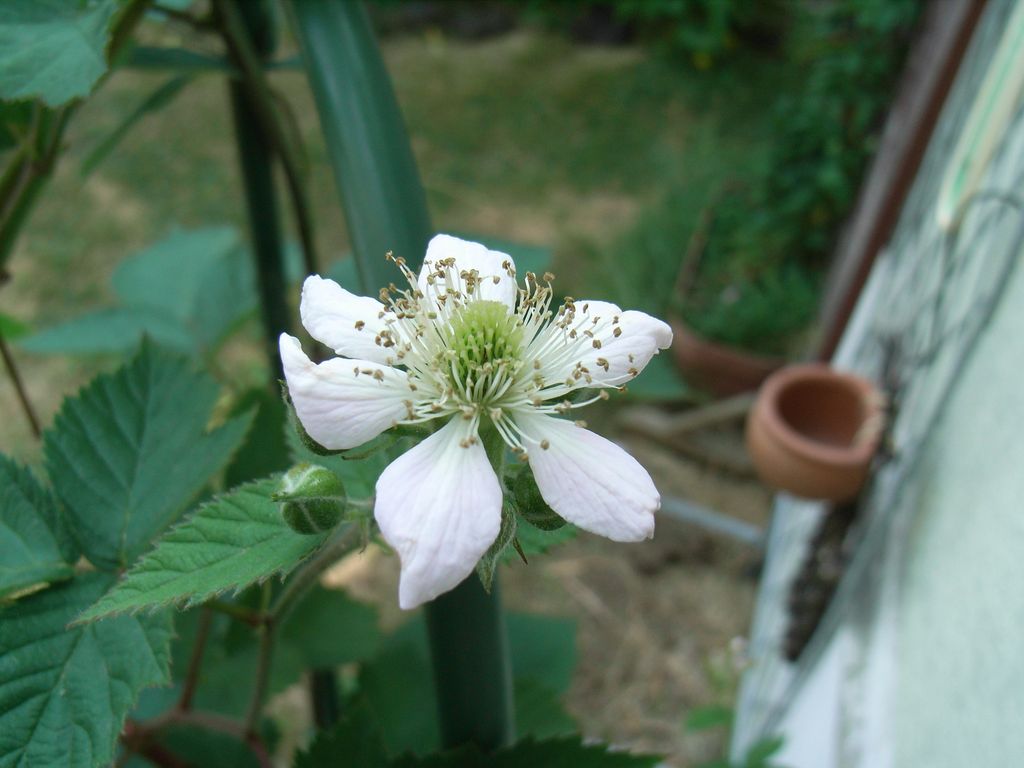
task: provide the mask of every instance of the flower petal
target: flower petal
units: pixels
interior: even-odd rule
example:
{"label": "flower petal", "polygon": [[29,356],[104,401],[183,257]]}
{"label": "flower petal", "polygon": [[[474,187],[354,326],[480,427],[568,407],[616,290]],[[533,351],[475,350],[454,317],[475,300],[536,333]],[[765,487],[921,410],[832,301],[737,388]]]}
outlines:
{"label": "flower petal", "polygon": [[653,536],[655,511],[660,508],[660,496],[646,470],[628,453],[610,441],[569,421],[538,414],[517,415],[517,424],[531,438],[542,443],[530,447],[528,452],[530,465],[542,496],[555,512],[568,521],[584,529],[617,541],[639,541]]}
{"label": "flower petal", "polygon": [[[515,303],[517,288],[515,279],[508,274],[509,268],[514,271],[515,267],[512,257],[504,253],[487,249],[484,245],[448,235],[438,234],[429,243],[418,281],[418,287],[426,295],[436,295],[436,290],[430,287],[429,276],[435,273],[440,259],[455,259],[455,276],[464,271],[476,270],[482,279],[479,286],[480,298],[501,302],[512,308]],[[465,281],[459,278],[457,288],[465,294]],[[442,284],[439,278],[436,285]]]}
{"label": "flower petal", "polygon": [[457,416],[444,427],[391,463],[379,477],[376,487],[375,516],[385,540],[397,551],[401,560],[400,608],[411,609],[455,587],[474,570],[478,561],[497,537],[501,521],[502,489],[479,440],[463,446],[468,439],[475,438],[475,428],[472,422]]}
{"label": "flower petal", "polygon": [[387,328],[385,306],[375,299],[356,295],[344,289],[334,281],[311,274],[303,284],[300,306],[300,314],[303,325],[312,337],[334,350],[339,355],[387,364],[394,361],[392,353],[377,341],[381,332]]}
{"label": "flower petal", "polygon": [[[658,351],[672,345],[672,332],[668,324],[643,312],[633,310],[623,311],[615,304],[598,300],[575,300],[575,311],[569,327],[576,335],[567,342],[572,348],[552,358],[551,364],[545,366],[542,359],[542,373],[545,379],[556,385],[571,379],[576,383],[568,389],[603,386],[621,386],[636,377]],[[561,396],[567,388],[559,386],[550,393],[551,398]]]}
{"label": "flower petal", "polygon": [[363,444],[407,416],[407,403],[412,395],[405,372],[370,361],[340,358],[334,358],[315,365],[302,350],[299,340],[283,333],[278,341],[285,376],[296,413],[303,427],[312,438],[325,447],[334,450],[351,448]]}

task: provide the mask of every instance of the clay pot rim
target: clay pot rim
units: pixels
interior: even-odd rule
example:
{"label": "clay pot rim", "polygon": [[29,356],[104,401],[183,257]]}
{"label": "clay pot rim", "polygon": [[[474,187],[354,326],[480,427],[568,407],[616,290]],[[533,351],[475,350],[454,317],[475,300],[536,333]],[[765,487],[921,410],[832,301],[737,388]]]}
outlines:
{"label": "clay pot rim", "polygon": [[854,392],[864,405],[867,419],[877,416],[881,410],[881,400],[874,385],[864,378],[834,369],[827,364],[817,363],[788,365],[767,378],[758,396],[765,402],[763,427],[789,450],[805,460],[816,462],[825,461],[835,466],[851,468],[860,467],[870,460],[876,451],[880,436],[880,429],[874,429],[871,438],[855,446],[841,448],[806,438],[788,426],[778,409],[780,392],[796,381],[825,382],[832,386],[838,385]]}

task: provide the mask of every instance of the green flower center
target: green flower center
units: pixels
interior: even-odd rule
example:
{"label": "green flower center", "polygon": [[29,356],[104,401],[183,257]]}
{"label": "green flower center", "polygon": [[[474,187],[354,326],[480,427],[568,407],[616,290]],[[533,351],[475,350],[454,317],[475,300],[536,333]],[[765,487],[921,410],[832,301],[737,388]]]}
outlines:
{"label": "green flower center", "polygon": [[[448,348],[454,353],[454,376],[463,386],[479,388],[481,384],[495,383],[497,377],[511,376],[521,357],[524,333],[518,318],[509,312],[508,307],[501,302],[486,300],[478,300],[470,303],[453,318]],[[488,388],[476,394],[485,394]]]}

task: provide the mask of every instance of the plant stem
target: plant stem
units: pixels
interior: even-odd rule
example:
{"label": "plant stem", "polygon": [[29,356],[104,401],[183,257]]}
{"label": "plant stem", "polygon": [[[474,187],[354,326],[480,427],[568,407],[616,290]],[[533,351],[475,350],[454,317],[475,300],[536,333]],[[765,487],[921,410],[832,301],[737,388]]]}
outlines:
{"label": "plant stem", "polygon": [[511,667],[497,578],[493,582],[490,594],[485,592],[476,575],[472,574],[458,586],[425,606],[426,616],[438,702],[443,747],[450,748],[472,742],[486,752],[510,743],[514,737]]}
{"label": "plant stem", "polygon": [[36,439],[41,438],[41,429],[39,421],[34,409],[29,399],[19,372],[4,338],[0,334],[0,352],[6,369],[14,387],[23,412],[30,426],[31,431]]}

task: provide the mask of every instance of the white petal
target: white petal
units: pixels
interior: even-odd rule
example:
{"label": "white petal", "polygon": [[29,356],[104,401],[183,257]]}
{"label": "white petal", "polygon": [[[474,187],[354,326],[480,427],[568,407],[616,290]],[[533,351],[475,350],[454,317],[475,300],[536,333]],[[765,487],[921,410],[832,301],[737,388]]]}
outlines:
{"label": "white petal", "polygon": [[474,570],[478,561],[497,537],[501,521],[502,489],[479,441],[464,448],[461,443],[475,434],[471,422],[457,416],[444,427],[398,458],[383,471],[376,485],[375,516],[385,539],[401,558],[400,607],[411,609],[455,587]]}
{"label": "white petal", "polygon": [[[512,257],[504,253],[487,249],[484,245],[447,235],[442,234],[434,236],[429,243],[418,281],[418,288],[427,295],[433,295],[433,289],[429,288],[427,277],[434,271],[439,260],[453,258],[456,264],[455,274],[465,271],[476,270],[482,279],[480,285],[480,298],[488,300],[499,301],[510,307],[514,306],[517,293],[516,281],[509,276],[507,266],[514,270],[515,266]],[[465,282],[459,279],[457,287],[460,291],[465,292]]]}
{"label": "white petal", "polygon": [[653,536],[655,511],[660,508],[660,496],[648,473],[632,456],[610,441],[571,422],[539,414],[517,415],[517,422],[527,435],[538,441],[547,441],[547,450],[538,445],[529,445],[529,462],[542,496],[555,512],[568,521],[584,529],[617,541],[639,541]]}
{"label": "white petal", "polygon": [[312,337],[334,350],[338,355],[384,363],[393,362],[393,353],[376,342],[378,335],[388,327],[382,314],[385,310],[384,305],[375,299],[356,295],[343,288],[334,281],[311,274],[303,284],[300,306],[300,314],[303,325]]}
{"label": "white petal", "polygon": [[673,336],[671,327],[663,321],[643,312],[635,310],[627,310],[620,316],[620,325],[625,335],[646,335],[653,339],[659,351],[666,349],[672,344]]}
{"label": "white petal", "polygon": [[311,438],[331,450],[351,448],[363,444],[407,416],[407,402],[412,396],[405,372],[370,361],[341,358],[334,358],[315,365],[302,351],[299,339],[282,333],[279,342],[280,353],[291,399],[300,422]]}
{"label": "white petal", "polygon": [[574,355],[562,356],[559,365],[546,368],[543,375],[553,382],[561,382],[573,375],[579,364],[588,370],[591,380],[584,378],[578,380],[576,387],[597,386],[619,386],[627,383],[640,373],[656,353],[672,344],[672,330],[666,323],[645,313],[633,310],[623,311],[615,304],[598,300],[576,300],[572,327],[577,333],[575,344],[577,349]]}

